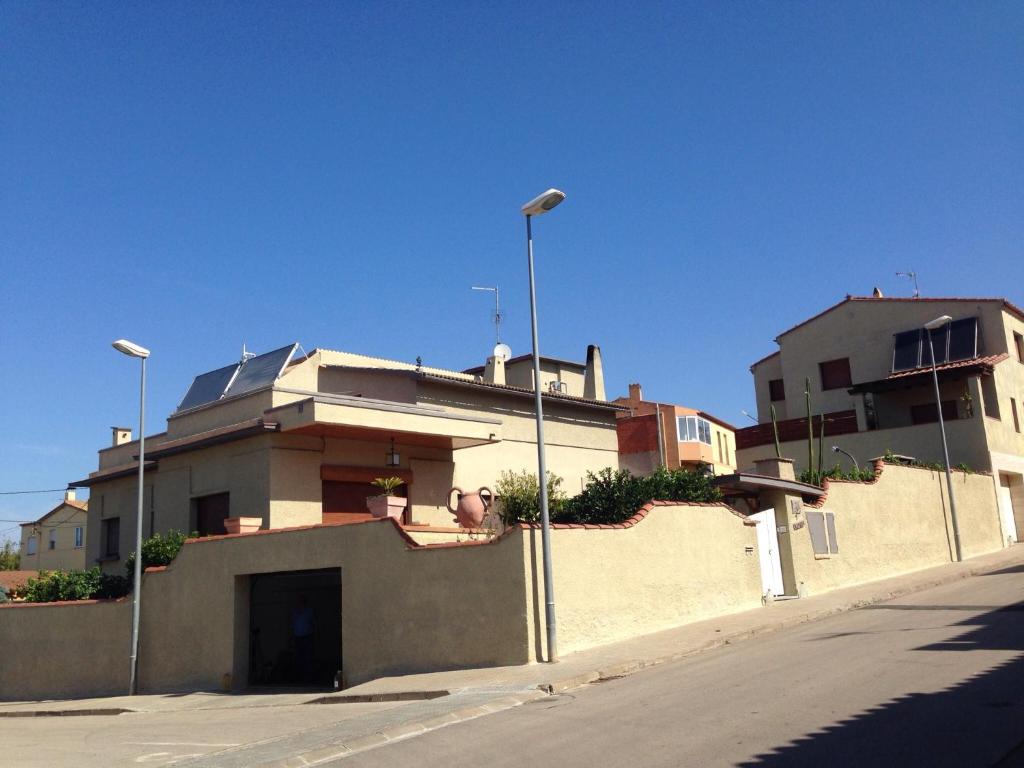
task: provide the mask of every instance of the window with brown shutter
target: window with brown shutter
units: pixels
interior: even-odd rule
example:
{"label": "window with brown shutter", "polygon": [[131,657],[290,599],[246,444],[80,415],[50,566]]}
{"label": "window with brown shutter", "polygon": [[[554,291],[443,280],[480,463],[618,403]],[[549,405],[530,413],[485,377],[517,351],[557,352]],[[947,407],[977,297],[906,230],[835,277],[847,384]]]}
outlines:
{"label": "window with brown shutter", "polygon": [[769,387],[770,401],[775,402],[785,400],[784,381],[783,379],[774,379],[769,381]]}
{"label": "window with brown shutter", "polygon": [[851,370],[848,357],[819,363],[819,367],[821,379],[821,386],[823,391],[844,388],[852,386]]}

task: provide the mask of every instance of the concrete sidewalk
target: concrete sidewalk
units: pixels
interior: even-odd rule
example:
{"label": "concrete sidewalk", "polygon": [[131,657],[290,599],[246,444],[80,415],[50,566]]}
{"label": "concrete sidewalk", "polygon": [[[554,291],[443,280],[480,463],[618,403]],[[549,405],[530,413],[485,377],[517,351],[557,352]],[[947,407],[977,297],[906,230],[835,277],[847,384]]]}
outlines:
{"label": "concrete sidewalk", "polygon": [[883,601],[953,581],[1016,566],[1024,567],[1024,547],[1013,547],[963,562],[950,564],[811,597],[776,602],[759,609],[732,614],[567,655],[555,664],[481,668],[384,677],[333,694],[314,691],[164,694],[30,702],[0,702],[0,717],[32,714],[146,712],[287,706],[299,704],[421,700],[447,694],[480,690],[499,693],[537,689],[553,694],[604,677],[617,676],[769,632]]}

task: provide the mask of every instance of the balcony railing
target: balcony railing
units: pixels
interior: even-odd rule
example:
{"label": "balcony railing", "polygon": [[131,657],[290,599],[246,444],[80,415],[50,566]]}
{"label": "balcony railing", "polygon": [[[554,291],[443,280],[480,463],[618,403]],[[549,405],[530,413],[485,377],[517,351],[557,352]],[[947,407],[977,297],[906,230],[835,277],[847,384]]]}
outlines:
{"label": "balcony railing", "polygon": [[[769,422],[736,430],[736,449],[743,449],[774,443],[773,425]],[[856,411],[852,410],[825,413],[825,436],[831,436],[854,433],[858,431]],[[777,421],[780,442],[784,442],[804,439],[808,437],[808,418],[797,418]],[[821,416],[814,416],[811,421],[815,440],[820,435],[821,425]]]}

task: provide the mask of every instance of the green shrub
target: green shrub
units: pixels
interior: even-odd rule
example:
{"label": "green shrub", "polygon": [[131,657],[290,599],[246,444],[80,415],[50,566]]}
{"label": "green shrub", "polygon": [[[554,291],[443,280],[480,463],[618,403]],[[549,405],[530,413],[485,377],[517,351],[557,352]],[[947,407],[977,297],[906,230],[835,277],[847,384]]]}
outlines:
{"label": "green shrub", "polygon": [[711,477],[704,473],[681,469],[671,470],[661,467],[648,476],[640,477],[634,476],[627,470],[603,469],[596,474],[588,472],[588,483],[582,492],[565,503],[557,515],[552,515],[558,522],[600,524],[614,524],[623,522],[631,517],[647,502],[657,500],[688,502],[708,502],[721,500],[722,494],[711,482]]}
{"label": "green shrub", "polygon": [[869,469],[859,469],[853,468],[845,473],[838,462],[833,467],[820,473],[810,470],[804,470],[797,479],[801,482],[821,486],[825,479],[844,480],[867,482],[875,480],[875,473],[873,467]]}
{"label": "green shrub", "polygon": [[[536,522],[540,516],[539,485],[536,474],[525,471],[519,472],[507,472],[502,472],[495,488],[498,504],[498,514],[503,524],[509,526],[519,522]],[[561,488],[562,478],[547,472],[547,483],[549,515],[553,517],[556,510],[560,510],[565,501],[565,496]]]}
{"label": "green shrub", "polygon": [[[195,538],[199,535],[195,532],[188,536],[177,530],[169,530],[165,537],[158,533],[144,540],[142,544],[142,565],[143,569],[156,566],[166,566],[175,558],[186,540],[190,538]],[[125,560],[125,569],[129,579],[134,577],[135,552],[131,552]]]}
{"label": "green shrub", "polygon": [[122,577],[102,573],[97,566],[85,571],[70,570],[43,571],[36,577],[29,580],[25,589],[25,599],[29,602],[49,602],[122,597],[130,590],[130,582]]}

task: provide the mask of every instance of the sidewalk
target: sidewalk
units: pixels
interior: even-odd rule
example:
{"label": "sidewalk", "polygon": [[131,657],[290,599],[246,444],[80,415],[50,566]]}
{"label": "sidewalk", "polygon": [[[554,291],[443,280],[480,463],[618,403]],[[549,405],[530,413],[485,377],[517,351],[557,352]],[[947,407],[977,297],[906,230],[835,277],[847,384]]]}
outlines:
{"label": "sidewalk", "polygon": [[317,706],[318,719],[327,714],[321,707],[337,710],[337,722],[244,744],[181,765],[301,765],[336,757],[518,705],[604,678],[615,677],[750,638],[969,577],[1013,568],[1024,569],[1024,547],[1015,547],[969,560],[808,598],[782,601],[757,609],[697,623],[566,656],[560,663],[438,672],[381,678],[334,694],[308,692],[227,694],[199,693],[61,701],[0,703],[0,724],[14,722],[2,718],[132,713],[128,717],[214,710],[249,710],[255,718],[258,712],[277,706],[305,712],[307,704]]}

